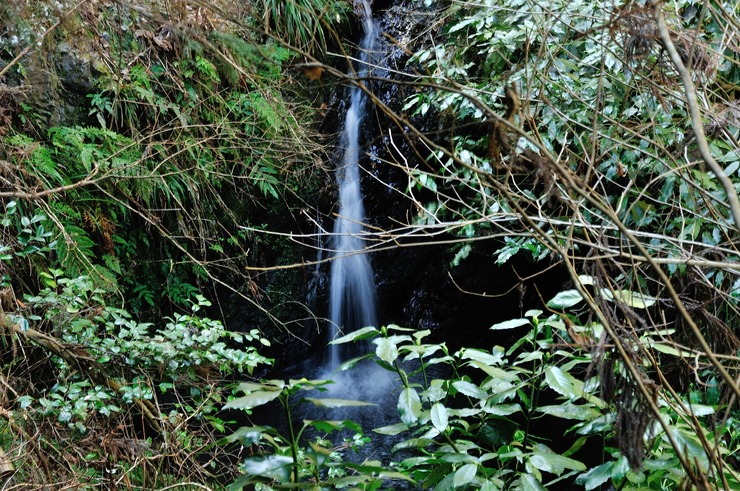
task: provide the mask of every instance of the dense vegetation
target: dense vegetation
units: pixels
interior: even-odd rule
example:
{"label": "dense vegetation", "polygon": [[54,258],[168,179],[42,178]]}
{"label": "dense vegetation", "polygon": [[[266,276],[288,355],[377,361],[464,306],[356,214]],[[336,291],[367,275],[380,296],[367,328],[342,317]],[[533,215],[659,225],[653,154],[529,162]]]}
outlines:
{"label": "dense vegetation", "polygon": [[[328,145],[314,129],[327,113],[316,88],[355,81],[343,71],[353,23],[353,1],[327,0],[178,1],[12,2],[3,7],[0,37],[0,344],[0,480],[7,489],[96,487],[130,489],[253,487],[260,489],[304,488],[565,489],[740,489],[738,262],[740,135],[740,19],[732,2],[617,3],[509,0],[424,0],[400,2],[428,19],[388,42],[405,53],[403,66],[371,87],[394,87],[403,100],[371,99],[393,128],[384,139],[402,182],[390,183],[407,205],[409,222],[378,233],[371,247],[382,250],[404,241],[449,243],[451,275],[483,250],[496,265],[521,260],[566,272],[560,293],[489,329],[509,334],[510,344],[456,347],[415,326],[370,326],[333,342],[371,340],[374,350],[366,356],[398,379],[398,424],[364,429],[350,420],[332,421],[331,410],[364,403],[320,396],[328,381],[263,379],[286,337],[304,335],[281,316],[305,289],[293,288],[305,274],[305,258],[278,239],[326,194]],[[354,461],[351,451],[385,435],[395,436],[394,461]],[[243,418],[270,402],[286,412],[288,428],[276,429],[257,419],[237,429],[226,420]],[[236,302],[248,304],[250,326],[223,327]],[[325,409],[327,420],[299,420],[294,411],[303,404]]]}

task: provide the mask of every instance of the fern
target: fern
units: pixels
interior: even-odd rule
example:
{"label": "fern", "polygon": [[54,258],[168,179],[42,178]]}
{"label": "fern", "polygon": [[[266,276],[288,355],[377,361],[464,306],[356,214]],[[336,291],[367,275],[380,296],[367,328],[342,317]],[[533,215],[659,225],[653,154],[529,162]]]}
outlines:
{"label": "fern", "polygon": [[267,134],[277,134],[285,127],[283,122],[286,116],[278,114],[277,107],[269,102],[260,94],[256,93],[250,95],[250,102],[255,113],[259,118],[261,123],[260,125]]}
{"label": "fern", "polygon": [[209,80],[216,83],[220,83],[220,79],[215,65],[202,56],[195,56],[195,65],[199,73]]}
{"label": "fern", "polygon": [[82,228],[70,224],[63,227],[56,242],[56,251],[58,260],[62,269],[72,276],[89,273],[89,266],[95,258],[94,250],[95,243]]}

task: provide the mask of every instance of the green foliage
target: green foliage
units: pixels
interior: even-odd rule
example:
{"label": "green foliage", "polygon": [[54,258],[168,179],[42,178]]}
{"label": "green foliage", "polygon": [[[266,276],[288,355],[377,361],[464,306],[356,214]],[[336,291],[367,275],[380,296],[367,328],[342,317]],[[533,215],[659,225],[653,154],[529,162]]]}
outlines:
{"label": "green foliage", "polygon": [[[398,375],[397,397],[398,423],[374,429],[374,433],[398,438],[391,449],[400,461],[359,466],[332,449],[331,434],[335,429],[355,428],[351,422],[306,421],[296,432],[292,420],[298,404],[311,403],[320,407],[355,406],[355,402],[299,396],[302,391],[323,389],[329,381],[294,380],[287,382],[276,380],[240,384],[239,391],[245,395],[231,399],[224,407],[248,411],[277,400],[289,420],[288,436],[279,435],[273,427],[255,426],[241,428],[226,440],[254,448],[257,454],[245,459],[242,471],[246,474],[232,486],[236,488],[260,482],[271,488],[310,488],[307,478],[327,489],[339,489],[350,482],[364,489],[374,489],[379,480],[406,479],[425,489],[536,490],[567,482],[570,489],[593,490],[605,485],[627,490],[674,490],[688,478],[678,459],[684,455],[692,464],[692,471],[711,477],[714,486],[734,489],[740,482],[731,465],[719,466],[713,474],[711,455],[731,455],[738,438],[737,410],[726,411],[716,393],[717,379],[705,379],[707,392],[692,392],[691,400],[676,399],[668,393],[656,393],[661,424],[643,428],[638,438],[649,443],[644,464],[636,468],[614,444],[619,420],[619,407],[602,399],[599,376],[586,376],[593,361],[589,348],[574,343],[601,337],[604,327],[597,324],[576,325],[565,312],[544,317],[542,311],[533,310],[524,317],[492,325],[491,330],[518,330],[524,335],[509,348],[462,348],[452,354],[444,343],[427,343],[430,331],[417,331],[392,325],[379,329],[367,327],[333,341],[337,344],[372,340],[376,350],[370,356],[379,366]],[[659,339],[662,334],[647,332],[640,338],[643,346],[670,348]],[[319,444],[302,441],[306,428],[319,428]],[[352,480],[331,478],[341,469],[353,471]],[[548,303],[560,305],[569,293],[563,291]],[[617,377],[628,377],[620,364],[614,368]],[[358,360],[350,360],[345,367],[354,371]],[[681,354],[667,353],[667,359]],[[728,426],[717,424],[722,418]]]}
{"label": "green foliage", "polygon": [[[694,142],[686,137],[684,122],[686,112],[661,53],[651,6],[616,6],[609,12],[589,2],[550,2],[545,9],[528,2],[516,0],[496,2],[451,2],[442,41],[415,53],[411,62],[434,76],[419,82],[450,81],[450,89],[418,91],[408,98],[403,110],[428,119],[431,111],[460,126],[476,127],[475,122],[491,121],[490,111],[503,115],[501,104],[505,86],[515,87],[523,104],[513,123],[529,132],[510,136],[513,151],[504,162],[493,162],[484,150],[491,137],[486,133],[455,134],[441,146],[454,149],[451,156],[441,149],[429,156],[430,165],[464,197],[476,189],[473,199],[438,201],[435,216],[442,220],[478,220],[476,235],[485,234],[496,216],[512,213],[515,202],[529,211],[543,208],[553,218],[570,213],[570,205],[551,211],[553,199],[569,205],[568,185],[557,177],[561,170],[518,162],[514,155],[525,150],[555,154],[567,170],[587,179],[583,184],[604,204],[608,204],[626,227],[635,232],[728,246],[729,225],[722,190],[702,168],[688,168],[681,149],[695,156]],[[712,60],[716,33],[712,18],[695,16],[682,19],[669,18],[671,33],[680,40],[687,28],[701,30],[706,39],[697,45],[695,77],[721,84],[733,63],[714,66]],[[739,129],[734,125],[723,138],[718,135],[710,142],[713,153],[733,174],[737,157],[730,142]],[[584,207],[581,227],[587,229],[614,220],[585,202],[572,205]],[[687,255],[680,247],[668,247],[655,240],[643,240],[646,251],[669,260]],[[495,193],[486,176],[493,174],[512,188],[510,193]],[[671,12],[693,11],[692,3],[679,1],[666,8]],[[722,90],[712,94],[721,109],[730,103]],[[707,118],[717,120],[712,107],[705,107]],[[535,174],[537,178],[528,180],[523,174]],[[657,78],[663,85],[650,86]],[[418,184],[433,190],[425,181]]]}
{"label": "green foliage", "polygon": [[[244,475],[231,484],[230,489],[242,489],[246,486],[254,486],[258,489],[270,489],[274,486],[283,487],[312,488],[317,485],[323,488],[338,489],[351,485],[367,489],[378,489],[386,479],[410,480],[406,475],[386,469],[380,462],[365,462],[360,465],[344,460],[343,453],[331,440],[332,434],[346,430],[354,435],[344,440],[345,449],[354,450],[367,443],[369,439],[363,435],[361,427],[349,420],[340,421],[324,420],[304,420],[300,426],[293,420],[298,406],[308,404],[321,408],[330,409],[373,405],[360,401],[322,397],[304,397],[301,393],[316,391],[323,392],[331,381],[299,379],[285,382],[280,380],[265,380],[258,383],[246,382],[240,384],[237,389],[243,396],[233,398],[225,404],[224,409],[238,409],[251,414],[253,409],[277,400],[286,417],[288,426],[285,435],[272,427],[258,426],[242,427],[225,439],[225,443],[236,443],[255,450],[254,454],[244,459],[241,468]],[[313,436],[308,436],[308,430],[313,430]]]}
{"label": "green foliage", "polygon": [[[336,340],[341,343],[374,336],[376,362],[382,367],[396,372],[403,384],[398,399],[399,424],[376,429],[377,433],[391,435],[407,433],[410,437],[395,444],[393,450],[414,453],[398,463],[398,469],[412,477],[424,488],[445,489],[472,487],[476,489],[543,489],[566,478],[589,491],[608,482],[621,489],[676,489],[686,478],[677,456],[683,452],[699,472],[711,475],[709,454],[732,452],[737,429],[717,428],[715,416],[723,405],[698,404],[661,398],[658,403],[665,426],[646,429],[646,434],[638,436],[652,442],[643,469],[630,468],[626,458],[613,445],[616,410],[599,396],[599,382],[595,377],[582,381],[583,373],[592,360],[589,351],[557,349],[573,341],[571,332],[578,328],[583,335],[597,337],[603,329],[597,325],[574,327],[569,319],[557,313],[543,319],[541,311],[530,311],[524,319],[514,319],[491,327],[496,330],[528,327],[530,331],[508,350],[497,346],[490,350],[464,348],[450,354],[445,345],[424,342],[430,331],[414,331],[393,326],[377,330],[369,328]],[[727,481],[731,489],[740,483],[736,474],[726,466],[715,478],[717,487]],[[548,425],[565,426],[562,435],[548,444]],[[606,463],[590,467],[586,462],[593,462],[595,444]],[[432,378],[431,373],[451,373],[449,378]],[[642,342],[657,344],[647,332]],[[668,438],[669,434],[680,443],[675,449]],[[726,420],[735,425],[734,410]],[[554,400],[555,404],[541,405],[540,400]],[[705,443],[695,435],[701,433]]]}
{"label": "green foliage", "polygon": [[[686,405],[688,379],[721,380],[736,397],[739,392],[734,371],[740,341],[736,331],[738,270],[734,196],[738,188],[736,142],[739,129],[735,99],[738,82],[737,57],[724,50],[727,31],[717,28],[735,14],[730,5],[701,6],[680,0],[664,4],[626,2],[607,6],[586,2],[494,1],[452,2],[442,5],[444,25],[427,33],[434,42],[421,46],[409,60],[409,73],[417,74],[418,90],[408,92],[403,109],[425,143],[416,149],[426,157],[426,169],[409,168],[409,197],[415,201],[420,236],[428,232],[423,226],[443,227],[459,235],[452,266],[466,260],[483,239],[496,240],[496,263],[531,260],[562,265],[573,285],[548,301],[547,308],[561,312],[571,344],[591,347],[592,373],[598,374],[602,401],[614,410],[603,429],[612,432],[614,442],[603,444],[604,455],[614,455],[613,446],[623,455],[580,475],[577,482],[592,490],[610,480],[616,488],[678,489],[688,485],[733,488],[738,475],[722,470],[736,465],[730,448],[727,461],[706,459],[713,444],[722,446],[734,438],[708,442],[703,435],[717,432],[711,418],[693,419],[691,407]],[[544,370],[544,381],[563,397],[571,395],[576,384],[567,382],[558,371]],[[674,44],[694,86],[681,81],[681,65],[665,55],[669,44]],[[542,489],[534,472],[518,486],[523,489]],[[681,359],[697,355],[708,363],[689,369]],[[691,104],[696,104],[704,122],[697,124],[688,117]],[[711,168],[707,152],[726,172],[728,181]],[[521,327],[521,319],[494,326],[497,330]],[[442,121],[443,138],[431,129],[429,121]],[[415,414],[407,400],[404,413]],[[723,416],[732,421],[735,414],[728,410]],[[468,397],[481,396],[471,388]]]}
{"label": "green foliage", "polygon": [[325,51],[329,42],[326,37],[326,32],[333,33],[335,29],[347,21],[347,17],[351,12],[350,2],[338,0],[260,0],[258,4],[266,27],[274,30],[274,34],[299,49],[312,53]]}
{"label": "green foliage", "polygon": [[[89,277],[66,278],[60,269],[40,274],[45,287],[36,295],[24,297],[25,308],[23,313],[12,317],[13,322],[37,330],[43,325],[48,333],[71,346],[83,346],[90,361],[111,377],[126,377],[118,390],[92,383],[91,374],[74,364],[72,359],[52,358],[55,380],[64,380],[37,398],[28,393],[19,399],[21,409],[36,410],[82,432],[86,431],[85,422],[91,414],[98,413],[105,416],[121,411],[121,406],[137,399],[153,400],[158,386],[162,393],[172,391],[187,399],[205,415],[212,414],[220,396],[209,389],[198,372],[204,370],[215,370],[214,376],[222,377],[234,373],[252,373],[256,367],[270,362],[258,353],[253,343],[267,343],[256,330],[246,333],[228,332],[220,322],[195,316],[196,311],[211,304],[198,294],[191,303],[192,315],[176,314],[161,326],[136,322],[127,311],[106,305],[103,290],[97,288]],[[242,347],[232,349],[229,344]]]}

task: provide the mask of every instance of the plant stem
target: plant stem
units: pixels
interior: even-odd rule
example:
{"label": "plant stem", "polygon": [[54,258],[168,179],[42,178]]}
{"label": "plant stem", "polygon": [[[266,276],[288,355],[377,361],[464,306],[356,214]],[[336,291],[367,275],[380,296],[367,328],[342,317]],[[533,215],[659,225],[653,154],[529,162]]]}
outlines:
{"label": "plant stem", "polygon": [[285,410],[290,441],[290,447],[293,464],[292,463],[293,471],[293,475],[292,482],[297,483],[298,481],[298,464],[297,447],[298,443],[296,439],[294,428],[293,426],[289,399],[290,397],[289,392],[284,397],[280,396],[280,400]]}

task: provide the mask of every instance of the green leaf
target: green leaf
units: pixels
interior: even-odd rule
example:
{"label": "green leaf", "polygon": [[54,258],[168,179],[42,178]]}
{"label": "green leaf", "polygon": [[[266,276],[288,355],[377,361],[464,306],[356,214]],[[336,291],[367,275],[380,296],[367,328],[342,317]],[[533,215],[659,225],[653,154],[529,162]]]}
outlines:
{"label": "green leaf", "polygon": [[485,480],[482,484],[480,488],[480,491],[499,491],[500,489],[499,487],[495,485],[493,481],[487,480]]}
{"label": "green leaf", "polygon": [[484,371],[488,375],[494,379],[498,381],[515,382],[519,380],[518,374],[514,372],[509,372],[501,368],[491,366],[487,364],[481,363],[477,361],[474,361],[469,364]]}
{"label": "green leaf", "polygon": [[633,292],[629,290],[619,290],[613,292],[605,288],[601,290],[602,295],[608,300],[612,300],[615,299],[624,303],[634,308],[643,309],[651,306],[656,303],[657,299],[638,292]]}
{"label": "green leaf", "polygon": [[490,327],[490,330],[502,330],[511,329],[525,325],[530,323],[530,320],[525,318],[521,318],[515,319],[505,321],[495,324]]}
{"label": "green leaf", "polygon": [[689,410],[692,415],[699,417],[706,416],[712,414],[716,412],[714,407],[712,406],[700,404],[689,404]]}
{"label": "green leaf", "polygon": [[454,381],[452,385],[461,393],[467,396],[479,399],[484,399],[489,395],[475,384],[465,381],[458,381]]}
{"label": "green leaf", "polygon": [[243,462],[242,467],[245,473],[253,475],[257,475],[279,480],[285,483],[290,477],[290,467],[294,460],[288,456],[276,455],[272,455],[265,457],[261,456],[248,458]]}
{"label": "green leaf", "polygon": [[419,342],[425,337],[431,334],[431,331],[427,329],[428,330],[423,330],[414,332],[413,335],[414,339],[416,339],[418,343]]}
{"label": "green leaf", "polygon": [[483,406],[483,411],[488,414],[499,416],[505,416],[510,415],[521,410],[520,404],[516,403],[510,404],[503,404],[487,405]]}
{"label": "green leaf", "polygon": [[547,306],[551,308],[558,309],[562,309],[571,307],[581,302],[583,298],[577,290],[572,289],[570,290],[566,290],[559,293],[549,301],[547,302]]}
{"label": "green leaf", "polygon": [[464,486],[470,483],[475,477],[477,470],[477,464],[465,464],[456,471],[453,478],[453,486],[456,488]]}
{"label": "green leaf", "polygon": [[262,437],[262,435],[268,428],[260,426],[255,426],[251,427],[240,427],[232,434],[224,438],[226,442],[239,442],[242,446],[247,447],[260,441]]}
{"label": "green leaf", "polygon": [[395,424],[386,426],[374,429],[373,431],[379,434],[392,436],[397,435],[409,429],[408,425],[404,423]]}
{"label": "green leaf", "polygon": [[421,415],[422,406],[421,401],[417,392],[414,388],[409,387],[402,390],[399,396],[397,408],[401,419],[404,423],[409,424],[416,423]]}
{"label": "green leaf", "polygon": [[354,423],[347,420],[343,421],[314,420],[304,420],[304,424],[307,426],[311,426],[315,428],[320,432],[327,433],[344,429],[350,429],[353,431],[361,431],[360,427]]}
{"label": "green leaf", "polygon": [[684,358],[691,358],[693,355],[693,353],[687,350],[680,349],[651,338],[645,338],[644,341],[653,349],[657,351],[668,355],[673,356]]}
{"label": "green leaf", "polygon": [[412,439],[406,440],[397,444],[392,447],[392,452],[398,452],[396,451],[412,448],[423,448],[428,446],[432,444],[434,440],[427,438],[414,438]]}
{"label": "green leaf", "polygon": [[279,390],[273,391],[259,391],[253,392],[245,396],[234,399],[225,404],[224,409],[251,409],[265,404],[279,397],[283,393]]}
{"label": "green leaf", "polygon": [[531,465],[540,470],[554,474],[559,476],[566,469],[581,471],[585,470],[586,466],[582,462],[554,453],[536,453],[530,457],[529,462]]}
{"label": "green leaf", "polygon": [[607,462],[596,467],[585,473],[578,476],[576,480],[576,484],[584,485],[585,491],[589,491],[598,487],[608,481],[611,477],[612,467],[614,466],[614,462]]}
{"label": "green leaf", "polygon": [[245,393],[250,393],[256,391],[269,391],[276,390],[278,391],[282,389],[284,385],[284,382],[280,381],[279,385],[267,383],[242,382],[238,385],[236,390]]}
{"label": "green leaf", "polygon": [[478,462],[477,458],[473,456],[466,453],[458,452],[452,452],[450,453],[445,453],[441,454],[438,458],[443,462],[456,463],[472,463],[474,464]]}
{"label": "green leaf", "polygon": [[445,431],[447,427],[448,423],[448,417],[447,408],[441,403],[437,402],[431,406],[431,420],[433,425],[440,433]]}
{"label": "green leaf", "polygon": [[306,400],[310,402],[319,407],[335,408],[342,407],[350,407],[373,406],[377,404],[362,401],[341,399],[331,398],[306,398]]}
{"label": "green leaf", "polygon": [[309,442],[310,449],[306,449],[306,453],[314,465],[321,467],[329,458],[332,452],[332,450],[322,446],[314,442]]}
{"label": "green leaf", "polygon": [[328,344],[341,344],[345,343],[359,339],[367,339],[369,334],[375,334],[379,332],[376,328],[368,326],[357,330],[350,333],[334,340]]}
{"label": "green leaf", "polygon": [[397,359],[399,355],[398,350],[396,344],[393,339],[389,338],[379,338],[372,341],[376,344],[376,355],[383,361],[387,363],[391,364]]}
{"label": "green leaf", "polygon": [[547,369],[545,376],[548,386],[560,394],[571,399],[575,399],[584,396],[583,382],[576,379],[556,366],[552,366]]}
{"label": "green leaf", "polygon": [[671,426],[669,430],[678,446],[677,451],[682,452],[693,462],[697,462],[703,468],[707,468],[709,463],[709,459],[705,449],[696,435],[690,433],[679,427]]}
{"label": "green leaf", "polygon": [[503,351],[496,350],[493,354],[482,350],[468,348],[460,351],[460,358],[464,360],[468,359],[477,361],[487,365],[500,365],[503,358]]}
{"label": "green leaf", "polygon": [[568,405],[558,405],[542,406],[536,409],[537,411],[557,417],[565,419],[570,419],[584,421],[590,421],[602,415],[600,414],[602,413],[590,405],[566,404]]}
{"label": "green leaf", "polygon": [[519,481],[522,491],[548,491],[537,479],[530,475],[526,474],[521,474]]}
{"label": "green leaf", "polygon": [[581,285],[594,285],[595,283],[595,279],[593,276],[587,275],[579,275],[578,277],[578,281],[579,281]]}

